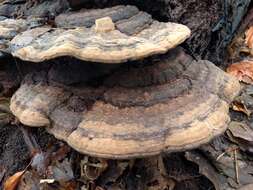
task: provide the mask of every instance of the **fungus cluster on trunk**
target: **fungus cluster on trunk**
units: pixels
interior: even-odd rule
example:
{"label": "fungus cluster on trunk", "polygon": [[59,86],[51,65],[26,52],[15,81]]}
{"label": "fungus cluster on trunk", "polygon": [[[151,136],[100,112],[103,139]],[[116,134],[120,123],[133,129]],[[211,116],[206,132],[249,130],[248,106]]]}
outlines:
{"label": "fungus cluster on trunk", "polygon": [[[46,64],[53,62],[44,70],[28,73],[23,80],[20,88],[16,91],[11,100],[10,109],[20,122],[27,126],[34,127],[44,127],[57,138],[66,142],[76,150],[82,153],[97,157],[116,159],[124,159],[158,155],[164,152],[172,152],[195,148],[209,141],[224,132],[230,119],[228,113],[230,103],[240,90],[239,82],[208,61],[204,60],[196,60],[189,55],[181,48],[177,46],[190,36],[190,30],[185,26],[180,24],[159,22],[153,19],[149,14],[139,10],[134,6],[125,6],[121,5],[109,8],[74,11],[67,11],[55,17],[53,26],[43,22],[14,19],[6,24],[5,20],[0,21],[0,28],[5,28],[2,32],[4,37],[2,51],[27,62],[42,62]],[[80,60],[72,62],[69,56]]]}

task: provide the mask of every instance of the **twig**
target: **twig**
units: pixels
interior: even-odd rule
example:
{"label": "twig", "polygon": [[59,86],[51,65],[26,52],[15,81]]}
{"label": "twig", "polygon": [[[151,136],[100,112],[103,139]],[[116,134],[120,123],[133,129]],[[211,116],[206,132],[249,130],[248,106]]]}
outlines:
{"label": "twig", "polygon": [[227,152],[226,151],[222,153],[216,158],[216,162],[217,161],[224,156]]}
{"label": "twig", "polygon": [[235,166],[236,180],[237,183],[240,184],[239,175],[238,163],[237,156],[237,151],[235,148],[234,152],[234,156]]}
{"label": "twig", "polygon": [[219,155],[216,159],[217,162],[219,159],[220,159],[227,153],[233,152],[234,150],[238,150],[238,147],[233,147],[229,148]]}
{"label": "twig", "polygon": [[164,164],[163,155],[159,155],[157,159],[157,167],[159,170],[160,174],[164,177],[166,176],[167,177],[168,176],[165,165]]}

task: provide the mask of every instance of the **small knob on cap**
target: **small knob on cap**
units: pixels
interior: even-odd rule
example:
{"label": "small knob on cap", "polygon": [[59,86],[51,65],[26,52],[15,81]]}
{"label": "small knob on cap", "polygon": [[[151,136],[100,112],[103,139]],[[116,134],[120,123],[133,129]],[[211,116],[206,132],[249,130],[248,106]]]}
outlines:
{"label": "small knob on cap", "polygon": [[97,19],[95,22],[95,31],[98,32],[109,32],[115,30],[115,25],[110,17],[105,17],[103,18]]}

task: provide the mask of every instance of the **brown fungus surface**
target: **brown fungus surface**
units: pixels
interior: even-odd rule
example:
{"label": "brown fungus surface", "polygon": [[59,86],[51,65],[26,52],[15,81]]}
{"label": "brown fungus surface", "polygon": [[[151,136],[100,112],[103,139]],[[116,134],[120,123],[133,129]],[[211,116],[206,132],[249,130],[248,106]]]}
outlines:
{"label": "brown fungus surface", "polygon": [[[37,18],[21,19],[23,18],[18,19],[14,19],[2,18],[4,19],[0,20],[0,51],[7,53],[11,53],[9,46],[12,39],[19,34],[25,31],[41,26],[45,24],[45,20],[42,18]],[[26,35],[24,37],[27,42],[27,43],[31,40],[31,36]],[[38,32],[33,35],[39,35]]]}
{"label": "brown fungus surface", "polygon": [[8,48],[10,40],[12,39],[19,33],[26,30],[28,28],[28,24],[26,20],[22,19],[4,19],[0,21],[0,50],[6,52]]}
{"label": "brown fungus surface", "polygon": [[31,126],[45,126],[47,130],[58,138],[63,140],[79,152],[98,157],[115,158],[121,159],[154,155],[167,151],[172,152],[193,148],[205,143],[224,132],[230,119],[228,115],[229,104],[238,93],[240,89],[238,81],[207,61],[196,61],[177,48],[165,55],[158,57],[161,59],[152,58],[145,60],[149,63],[144,62],[134,65],[125,65],[113,74],[106,78],[99,87],[92,87],[84,83],[72,86],[68,85],[53,83],[48,79],[48,75],[31,75],[25,79],[20,88],[12,98],[10,107],[14,115],[24,124]]}
{"label": "brown fungus surface", "polygon": [[[40,62],[62,56],[72,56],[82,60],[95,62],[110,63],[117,63],[126,62],[129,60],[137,60],[152,55],[165,53],[170,49],[175,47],[184,41],[190,36],[190,32],[189,28],[183,25],[169,22],[167,23],[159,22],[152,19],[151,15],[138,10],[135,6],[117,6],[110,8],[102,9],[84,10],[80,12],[76,12],[64,13],[55,18],[55,23],[57,27],[46,31],[45,27],[28,30],[17,36],[11,41],[10,47],[12,55],[26,61],[36,62]],[[26,39],[29,35],[29,40]]]}

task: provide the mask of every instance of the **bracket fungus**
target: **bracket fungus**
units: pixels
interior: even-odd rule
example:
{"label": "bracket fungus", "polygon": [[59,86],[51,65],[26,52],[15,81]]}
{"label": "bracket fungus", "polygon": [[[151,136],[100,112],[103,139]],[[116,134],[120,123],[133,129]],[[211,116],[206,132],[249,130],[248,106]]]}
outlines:
{"label": "bracket fungus", "polygon": [[[165,53],[170,49],[175,47],[181,43],[190,36],[190,31],[188,27],[180,24],[170,22],[166,23],[153,20],[149,14],[138,10],[135,6],[117,6],[112,8],[102,9],[95,9],[87,11],[64,13],[55,18],[55,22],[56,28],[51,28],[50,30],[42,32],[38,35],[38,31],[42,31],[44,27],[38,27],[34,29],[28,30],[18,35],[11,41],[10,46],[12,55],[26,61],[39,62],[63,56],[72,56],[82,60],[95,62],[110,63],[118,63],[141,59],[152,55]],[[31,39],[27,40],[27,33]]]}
{"label": "bracket fungus", "polygon": [[[221,70],[211,63],[205,60],[195,60],[177,46],[188,38],[191,32],[188,27],[181,24],[155,21],[148,13],[141,11],[135,6],[121,5],[103,9],[98,9],[71,11],[59,14],[55,7],[56,3],[51,2],[52,7],[57,13],[53,19],[52,25],[42,19],[42,23],[19,19],[14,20],[10,27],[0,20],[0,27],[7,27],[1,33],[14,31],[10,37],[4,34],[8,42],[6,48],[12,55],[28,62],[42,62],[46,67],[27,74],[20,87],[11,98],[10,109],[20,122],[31,127],[44,127],[57,138],[66,142],[72,147],[80,152],[98,157],[124,159],[156,155],[162,152],[180,151],[196,147],[209,141],[216,136],[222,134],[227,127],[229,120],[228,112],[230,103],[240,90],[238,81]],[[65,57],[73,57],[80,60],[74,62],[66,63]],[[64,4],[63,10],[67,11]]]}
{"label": "bracket fungus", "polygon": [[0,46],[0,50],[5,52],[8,47],[8,45],[11,39],[16,36],[19,32],[25,31],[27,28],[27,24],[26,20],[22,19],[7,19],[7,18],[0,21],[0,41],[1,45]]}
{"label": "bracket fungus", "polygon": [[28,75],[12,98],[10,108],[13,113],[23,124],[33,127],[44,127],[57,138],[65,141],[79,152],[98,157],[123,159],[156,155],[162,152],[180,151],[196,147],[209,141],[216,136],[224,132],[230,119],[228,115],[229,104],[238,93],[240,89],[238,81],[224,72],[208,61],[195,61],[180,48],[176,48],[163,55],[155,56],[129,64],[124,64],[103,79],[100,85],[95,87],[83,82],[72,85],[52,81],[48,73],[32,74]]}
{"label": "bracket fungus", "polygon": [[[11,53],[9,48],[10,42],[12,39],[20,33],[30,29],[33,28],[43,25],[44,25],[45,21],[43,18],[39,18],[21,19],[8,19],[10,18],[3,17],[1,21],[0,19],[0,51],[6,53]],[[26,40],[29,40],[28,36],[27,38],[26,36]]]}

